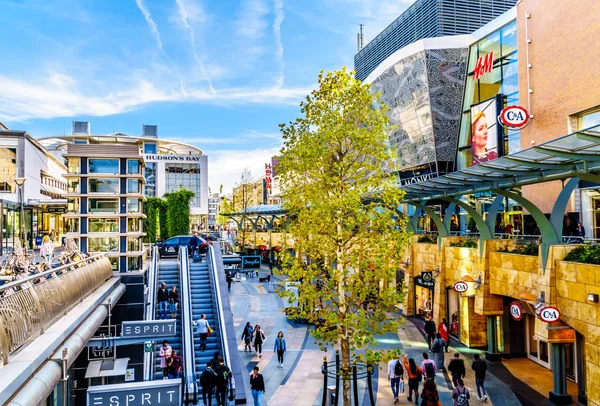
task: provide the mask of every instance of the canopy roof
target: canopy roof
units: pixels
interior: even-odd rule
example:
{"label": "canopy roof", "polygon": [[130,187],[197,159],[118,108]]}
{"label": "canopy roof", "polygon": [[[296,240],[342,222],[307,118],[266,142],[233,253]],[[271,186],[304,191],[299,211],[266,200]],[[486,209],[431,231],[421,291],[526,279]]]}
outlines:
{"label": "canopy roof", "polygon": [[418,201],[483,192],[495,189],[506,189],[529,184],[540,183],[552,180],[572,178],[579,174],[600,172],[600,124],[527,149],[522,151],[425,181],[421,183],[408,185],[401,187],[406,191],[405,200],[410,201]]}
{"label": "canopy roof", "polygon": [[232,216],[247,215],[251,216],[272,215],[276,216],[285,214],[287,212],[281,205],[277,204],[272,204],[268,205],[262,205],[250,206],[243,210],[238,211],[229,213],[224,213],[221,215],[232,217]]}

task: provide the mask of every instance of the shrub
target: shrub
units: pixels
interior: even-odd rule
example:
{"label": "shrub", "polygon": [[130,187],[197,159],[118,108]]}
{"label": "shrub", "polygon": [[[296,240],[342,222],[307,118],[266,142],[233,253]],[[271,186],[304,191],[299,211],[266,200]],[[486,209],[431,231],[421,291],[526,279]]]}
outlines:
{"label": "shrub", "polygon": [[566,255],[563,261],[576,262],[600,265],[600,245],[580,245]]}
{"label": "shrub", "polygon": [[433,244],[437,242],[433,237],[427,234],[423,234],[418,237],[418,242],[421,243],[429,243]]}
{"label": "shrub", "polygon": [[524,255],[537,256],[539,252],[539,245],[535,243],[529,243],[527,244],[518,246],[513,250],[512,251],[507,248],[498,249],[497,252],[502,252],[516,254]]}
{"label": "shrub", "polygon": [[473,239],[466,239],[466,240],[459,242],[450,244],[451,247],[458,247],[473,248],[477,248],[478,246],[477,240]]}

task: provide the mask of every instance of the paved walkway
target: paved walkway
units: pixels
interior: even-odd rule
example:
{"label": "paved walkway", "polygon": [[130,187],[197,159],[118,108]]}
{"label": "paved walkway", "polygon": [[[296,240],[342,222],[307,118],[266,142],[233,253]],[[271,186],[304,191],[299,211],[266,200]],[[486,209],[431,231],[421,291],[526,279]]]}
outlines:
{"label": "paved walkway", "polygon": [[[321,405],[323,380],[320,370],[325,353],[316,346],[313,338],[309,336],[307,326],[290,322],[281,311],[284,302],[273,291],[273,284],[258,283],[258,279],[254,278],[233,284],[230,298],[234,316],[234,326],[240,343],[238,347],[244,364],[249,373],[257,364],[266,381],[266,393],[260,405],[274,405],[297,406]],[[423,351],[428,350],[424,340],[420,322],[408,320],[397,332],[378,337],[378,348],[400,348],[420,364]],[[522,404],[507,384],[492,374],[488,374],[486,383],[489,399],[486,405],[518,406]],[[253,325],[259,324],[266,335],[262,359],[254,353],[244,352],[244,346],[241,338],[243,326],[249,321]],[[471,404],[478,404],[473,372],[470,367],[473,355],[482,351],[472,350],[458,344],[450,347],[450,352],[446,354],[446,366],[456,351],[461,352],[461,358],[466,359],[467,373],[465,382],[471,393]],[[393,405],[391,389],[387,380],[387,362],[374,375],[373,386],[377,405]],[[443,406],[452,404],[451,396],[452,386],[451,380],[446,373],[438,372],[435,379]],[[274,340],[280,330],[284,333],[288,348],[283,369],[277,367],[277,358],[273,351]],[[363,380],[359,385],[360,405],[370,405],[365,388],[366,382]],[[250,405],[254,405],[248,382],[244,382]],[[405,395],[401,396],[399,404],[409,404]],[[331,350],[326,355],[330,361],[333,354]],[[532,390],[541,399],[546,398]],[[277,277],[273,277],[273,281],[277,282]]]}

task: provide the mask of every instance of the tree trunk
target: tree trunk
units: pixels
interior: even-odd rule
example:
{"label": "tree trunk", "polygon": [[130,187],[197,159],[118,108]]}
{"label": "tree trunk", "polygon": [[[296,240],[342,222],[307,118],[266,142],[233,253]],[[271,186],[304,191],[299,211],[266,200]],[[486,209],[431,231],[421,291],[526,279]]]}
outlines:
{"label": "tree trunk", "polygon": [[342,365],[341,372],[345,379],[341,382],[343,382],[343,406],[352,406],[351,383],[351,374],[350,355],[349,340],[343,337],[341,340],[341,345]]}

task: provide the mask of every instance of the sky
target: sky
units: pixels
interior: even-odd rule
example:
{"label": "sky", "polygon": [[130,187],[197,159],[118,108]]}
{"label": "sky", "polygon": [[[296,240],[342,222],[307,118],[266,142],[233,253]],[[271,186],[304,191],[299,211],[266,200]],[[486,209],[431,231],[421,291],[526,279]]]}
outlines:
{"label": "sky", "polygon": [[299,103],[314,87],[320,70],[331,71],[345,66],[352,68],[359,22],[365,24],[365,45],[411,4],[411,0],[20,0],[0,0],[0,61],[0,120],[13,130],[24,130],[37,138],[70,134],[72,120],[90,121],[92,134],[121,133],[140,136],[143,124],[158,124],[159,138],[181,141],[197,146],[209,157],[209,186],[214,194],[223,184],[223,192],[227,194],[239,179],[244,168],[249,167],[254,178],[264,175],[264,164],[282,148],[278,124],[291,121],[300,116]]}

